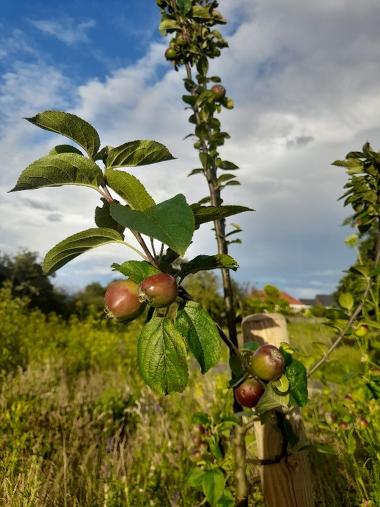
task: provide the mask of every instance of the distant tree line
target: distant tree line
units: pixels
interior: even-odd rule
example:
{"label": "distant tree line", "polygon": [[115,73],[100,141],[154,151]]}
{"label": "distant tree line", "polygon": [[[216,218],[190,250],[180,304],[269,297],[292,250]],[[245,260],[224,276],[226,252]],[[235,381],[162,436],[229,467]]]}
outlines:
{"label": "distant tree line", "polygon": [[49,313],[54,312],[66,318],[74,313],[85,315],[91,306],[101,310],[103,307],[103,297],[105,289],[102,285],[96,282],[88,285],[82,290],[73,294],[70,294],[63,290],[54,286],[51,280],[55,275],[48,276],[43,273],[42,266],[38,258],[38,254],[30,251],[24,250],[12,256],[4,253],[0,253],[0,287],[9,286],[14,296],[25,298],[29,301],[30,308],[38,308],[44,313]]}
{"label": "distant tree line", "polygon": [[[81,316],[86,316],[90,310],[102,312],[104,306],[103,299],[106,288],[97,282],[90,283],[81,290],[71,294],[62,289],[55,286],[52,282],[54,275],[44,275],[37,253],[24,250],[12,256],[4,253],[0,253],[0,286],[8,285],[11,289],[14,296],[27,298],[31,308],[38,308],[45,314],[53,312],[66,318],[75,313]],[[237,312],[237,320],[239,321],[246,315],[267,311],[285,314],[291,313],[289,303],[282,298],[280,290],[276,287],[268,284],[261,291],[249,284],[241,284],[233,281]],[[225,325],[224,305],[219,277],[214,272],[205,271],[188,277],[185,284],[185,288],[193,298],[201,303],[219,324]],[[338,290],[347,289],[351,279],[347,275],[342,280]],[[362,245],[362,250],[365,250],[367,240]],[[316,308],[319,312],[325,310]]]}

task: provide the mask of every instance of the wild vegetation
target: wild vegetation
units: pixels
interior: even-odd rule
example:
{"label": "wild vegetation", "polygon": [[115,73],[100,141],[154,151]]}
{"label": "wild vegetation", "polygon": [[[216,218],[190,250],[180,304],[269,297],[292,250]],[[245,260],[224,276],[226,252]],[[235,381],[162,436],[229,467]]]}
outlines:
{"label": "wild vegetation", "polygon": [[[229,485],[233,484],[231,450],[228,444],[228,429],[232,412],[232,390],[227,388],[228,371],[221,366],[202,377],[193,365],[190,386],[184,392],[161,398],[145,386],[135,366],[135,349],[140,321],[134,321],[126,325],[115,323],[96,310],[83,319],[74,314],[67,320],[54,314],[45,315],[37,309],[31,309],[26,299],[13,297],[8,287],[0,290],[1,343],[0,434],[0,503],[9,506],[62,506],[66,505],[119,507],[126,506],[195,506],[202,502],[202,494],[188,484],[187,477],[196,462],[222,460]],[[304,410],[318,492],[318,506],[376,506],[380,500],[380,473],[379,460],[380,408],[369,389],[380,389],[380,378],[361,378],[363,365],[361,352],[351,345],[345,345],[336,351],[320,379],[312,384],[309,404]],[[298,350],[300,358],[318,358],[322,344],[329,344],[333,333],[315,318],[290,317],[289,328],[292,345]],[[253,484],[252,505],[263,505],[259,485],[258,468],[252,465],[248,472]],[[249,453],[254,456],[254,436],[249,436]],[[199,436],[200,423],[207,431]],[[216,437],[222,455],[215,449]]]}
{"label": "wild vegetation", "polygon": [[[158,204],[139,180],[124,169],[174,159],[167,147],[153,140],[132,140],[118,146],[102,146],[97,130],[85,120],[65,111],[47,110],[27,119],[35,126],[66,136],[81,148],[60,144],[22,171],[12,191],[74,184],[93,189],[102,199],[95,211],[95,226],[67,237],[48,251],[41,268],[30,258],[40,289],[15,274],[25,265],[6,259],[1,300],[3,314],[1,421],[2,498],[10,505],[209,505],[213,507],[247,507],[265,502],[258,486],[257,466],[287,462],[290,456],[308,449],[312,455],[314,487],[319,505],[375,505],[379,500],[379,398],[378,337],[380,314],[380,155],[368,144],[333,164],[347,168],[345,204],[351,206],[358,235],[350,243],[359,245],[358,260],[337,295],[337,306],[327,309],[324,321],[293,318],[275,286],[265,286],[262,297],[247,297],[234,287],[231,274],[239,265],[228,253],[241,227],[227,224],[226,218],[252,209],[238,205],[225,205],[221,194],[225,187],[239,184],[234,171],[239,167],[223,158],[220,149],[230,134],[223,131],[217,114],[234,106],[218,76],[209,76],[209,60],[219,56],[228,43],[215,26],[226,23],[215,0],[157,0],[161,15],[160,32],[171,37],[165,56],[178,69],[185,71],[183,100],[190,112],[193,143],[201,165],[191,171],[190,176],[201,174],[207,182],[208,195],[191,205],[181,193]],[[104,297],[105,310],[114,320],[106,320],[91,309],[91,298],[98,304],[98,287],[86,288],[69,312],[49,313],[55,292],[47,277],[83,252],[111,243],[121,244],[142,258],[111,265],[125,279],[109,284]],[[239,323],[244,314],[274,310],[288,315],[293,342],[273,345],[239,341]],[[256,460],[252,421],[274,426],[281,437],[281,456]],[[184,260],[196,228],[212,222],[217,253]],[[197,300],[188,285],[207,280],[207,272],[220,269],[223,296]],[[293,427],[303,407],[309,439],[305,442]]]}

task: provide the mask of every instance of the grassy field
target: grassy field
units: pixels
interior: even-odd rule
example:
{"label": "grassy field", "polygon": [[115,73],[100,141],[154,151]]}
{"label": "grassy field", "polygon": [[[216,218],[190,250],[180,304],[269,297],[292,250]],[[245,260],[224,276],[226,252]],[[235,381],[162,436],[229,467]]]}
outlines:
{"label": "grassy field", "polygon": [[[92,315],[81,321],[74,317],[67,323],[53,316],[48,318],[36,311],[30,313],[24,301],[11,300],[6,290],[0,290],[1,343],[0,364],[2,371],[0,394],[0,504],[15,507],[28,506],[49,507],[54,506],[107,507],[180,506],[193,507],[201,504],[201,497],[186,485],[186,476],[194,465],[194,426],[191,413],[203,411],[216,420],[231,411],[232,392],[227,387],[227,374],[224,367],[217,368],[202,378],[194,366],[190,386],[181,394],[160,398],[144,386],[137,370],[135,346],[139,323],[122,326],[110,324],[100,315]],[[361,370],[361,355],[350,346],[338,351],[332,364],[330,383],[325,381],[313,396],[304,413],[309,438],[323,453],[313,447],[312,454],[319,505],[328,507],[341,506],[380,506],[379,430],[380,422],[379,406],[355,391],[351,400],[344,398],[350,388],[352,373]],[[317,356],[322,342],[327,343],[332,335],[317,322],[301,321],[288,323],[292,342],[301,355],[311,352]],[[253,466],[248,472],[255,485],[252,497],[256,506],[263,505],[258,482],[258,470]],[[230,452],[227,444],[225,458],[228,482],[232,485]],[[364,413],[370,424],[362,429],[356,422]],[[336,368],[336,361],[345,358],[341,371]],[[348,429],[340,428],[341,421],[347,421]]]}

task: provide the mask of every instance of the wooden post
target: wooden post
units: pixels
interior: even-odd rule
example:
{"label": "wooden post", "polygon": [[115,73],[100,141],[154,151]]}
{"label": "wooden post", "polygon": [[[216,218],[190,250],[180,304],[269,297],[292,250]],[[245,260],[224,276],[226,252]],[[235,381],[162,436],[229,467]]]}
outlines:
{"label": "wooden post", "polygon": [[[259,465],[265,503],[266,507],[313,507],[315,503],[310,465],[308,460],[307,451],[300,451],[284,459],[278,463],[266,465]],[[270,314],[257,314],[249,316],[243,319],[242,326],[244,342],[255,341],[261,344],[265,342],[279,347],[281,342],[289,342],[285,318],[281,314],[274,313]],[[266,459],[271,459],[282,454],[283,437],[276,423],[277,418],[273,417],[273,422],[268,422],[263,425],[258,421],[254,427],[257,445],[257,458],[261,460]],[[298,435],[300,442],[305,441],[305,433],[302,419],[298,410],[288,418],[294,432]]]}

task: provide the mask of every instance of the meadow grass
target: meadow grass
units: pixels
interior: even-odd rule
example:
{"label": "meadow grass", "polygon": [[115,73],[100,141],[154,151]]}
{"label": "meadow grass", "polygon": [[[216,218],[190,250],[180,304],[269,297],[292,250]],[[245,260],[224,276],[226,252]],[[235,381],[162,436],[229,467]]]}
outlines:
{"label": "meadow grass", "polygon": [[[29,311],[24,301],[10,298],[6,290],[0,290],[1,345],[0,364],[2,371],[0,390],[0,504],[13,507],[41,507],[60,506],[101,507],[146,506],[193,507],[202,503],[202,496],[186,486],[186,476],[194,465],[194,451],[192,413],[205,412],[215,419],[231,412],[232,392],[227,387],[227,369],[221,365],[202,377],[192,362],[190,386],[183,393],[162,397],[156,395],[142,383],[136,364],[136,339],[140,322],[119,326],[106,321],[102,316],[91,314],[83,321],[75,317],[66,322],[54,316],[47,317],[36,311]],[[332,389],[326,384],[315,394],[303,413],[311,443],[323,444],[330,454],[312,452],[319,506],[340,506],[375,505],[379,498],[379,450],[378,433],[380,416],[377,404],[368,404],[364,398],[342,403],[346,385],[342,382]],[[311,350],[315,353],[313,342],[328,342],[331,336],[320,324],[300,321],[288,323],[292,342],[301,355]],[[258,471],[254,466],[249,473],[255,484],[253,498],[256,507],[263,505],[258,484]],[[364,430],[358,428],[352,420],[366,410],[370,425]],[[225,459],[228,483],[232,487],[230,451],[227,447]],[[360,368],[360,356],[350,347],[350,367]],[[339,429],[339,418],[350,420],[350,431]],[[250,435],[249,445],[254,448],[254,438]]]}

